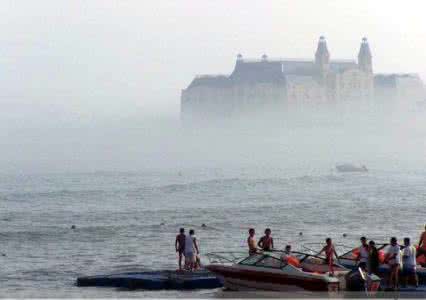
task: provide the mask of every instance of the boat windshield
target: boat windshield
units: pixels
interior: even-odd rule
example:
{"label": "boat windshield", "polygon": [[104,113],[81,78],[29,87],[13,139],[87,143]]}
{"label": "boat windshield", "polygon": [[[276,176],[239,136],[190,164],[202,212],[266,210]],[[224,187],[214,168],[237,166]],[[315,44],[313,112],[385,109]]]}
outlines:
{"label": "boat windshield", "polygon": [[239,262],[239,264],[246,265],[255,265],[256,263],[257,262],[265,256],[261,254],[254,254]]}
{"label": "boat windshield", "polygon": [[239,264],[244,265],[255,266],[271,268],[281,268],[287,264],[278,256],[269,254],[255,254],[239,262]]}

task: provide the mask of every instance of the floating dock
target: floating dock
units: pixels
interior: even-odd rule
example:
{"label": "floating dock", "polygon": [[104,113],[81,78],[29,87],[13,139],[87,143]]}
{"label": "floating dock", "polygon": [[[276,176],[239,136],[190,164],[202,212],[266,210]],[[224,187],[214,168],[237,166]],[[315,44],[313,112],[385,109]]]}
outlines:
{"label": "floating dock", "polygon": [[222,281],[212,273],[206,270],[198,270],[193,272],[181,271],[161,270],[163,271],[154,271],[140,272],[124,273],[105,275],[87,276],[77,278],[76,285],[80,287],[88,286],[103,287],[113,287],[133,289],[162,290],[161,289],[183,290],[200,289],[215,289],[223,286]]}

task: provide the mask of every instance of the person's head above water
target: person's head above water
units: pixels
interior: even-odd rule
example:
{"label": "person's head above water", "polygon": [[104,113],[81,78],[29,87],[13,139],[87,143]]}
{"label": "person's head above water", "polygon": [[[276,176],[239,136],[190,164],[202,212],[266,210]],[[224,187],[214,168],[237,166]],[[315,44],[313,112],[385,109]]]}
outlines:
{"label": "person's head above water", "polygon": [[286,245],[285,250],[287,252],[291,252],[291,245]]}
{"label": "person's head above water", "polygon": [[375,246],[375,242],[372,240],[370,240],[369,245],[370,247],[374,247]]}
{"label": "person's head above water", "polygon": [[250,236],[253,236],[255,233],[255,229],[254,228],[250,228],[249,231],[248,230]]}
{"label": "person's head above water", "polygon": [[326,238],[326,243],[327,245],[331,245],[332,243],[332,239],[330,238]]}
{"label": "person's head above water", "polygon": [[179,232],[182,234],[186,231],[185,230],[184,228],[180,228]]}
{"label": "person's head above water", "polygon": [[390,240],[390,244],[393,246],[395,246],[397,243],[397,238],[396,237],[392,237]]}
{"label": "person's head above water", "polygon": [[366,236],[365,238],[364,236],[360,238],[360,240],[362,244],[362,245],[366,246],[367,245],[367,241]]}
{"label": "person's head above water", "polygon": [[410,238],[406,237],[405,239],[404,237],[404,244],[405,246],[409,246],[410,244]]}
{"label": "person's head above water", "polygon": [[192,235],[196,234],[195,233],[195,232],[192,228],[190,231],[189,229],[189,234]]}
{"label": "person's head above water", "polygon": [[265,235],[269,236],[271,233],[271,229],[270,228],[266,228],[265,231]]}

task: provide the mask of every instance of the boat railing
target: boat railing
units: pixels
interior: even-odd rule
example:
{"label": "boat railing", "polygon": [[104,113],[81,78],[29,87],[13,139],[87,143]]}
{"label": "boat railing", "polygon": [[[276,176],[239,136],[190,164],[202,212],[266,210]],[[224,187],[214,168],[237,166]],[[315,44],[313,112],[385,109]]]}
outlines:
{"label": "boat railing", "polygon": [[208,253],[205,255],[208,259],[210,263],[221,264],[232,263],[236,263],[240,260],[247,257],[248,253],[240,251],[241,252],[212,252]]}

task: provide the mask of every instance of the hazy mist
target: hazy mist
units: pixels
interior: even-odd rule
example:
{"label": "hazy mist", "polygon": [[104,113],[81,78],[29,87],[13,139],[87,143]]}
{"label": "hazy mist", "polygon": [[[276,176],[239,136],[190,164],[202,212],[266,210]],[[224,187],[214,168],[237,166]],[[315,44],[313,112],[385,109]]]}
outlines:
{"label": "hazy mist", "polygon": [[179,120],[180,93],[198,73],[231,73],[238,52],[247,57],[260,57],[264,52],[272,57],[313,58],[318,35],[326,35],[332,58],[356,58],[361,37],[368,36],[371,45],[375,72],[416,72],[426,79],[426,25],[424,1],[335,1],[41,1],[3,1],[1,6],[0,95],[0,172],[65,172],[110,170],[131,171],[169,167],[172,172],[195,167],[259,166],[263,168],[302,169],[306,172],[326,171],[339,161],[364,162],[375,169],[409,167],[415,170],[425,166],[426,124],[424,113],[344,115],[322,112],[318,116],[304,115],[292,123],[286,122],[286,116],[275,122],[252,121],[250,125],[237,120],[208,128],[183,128]]}

